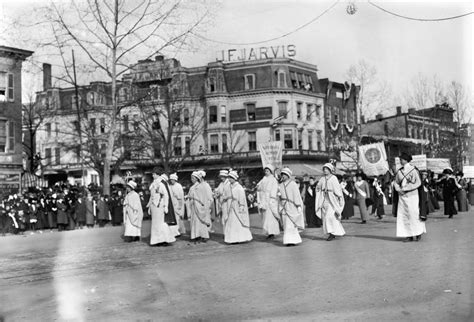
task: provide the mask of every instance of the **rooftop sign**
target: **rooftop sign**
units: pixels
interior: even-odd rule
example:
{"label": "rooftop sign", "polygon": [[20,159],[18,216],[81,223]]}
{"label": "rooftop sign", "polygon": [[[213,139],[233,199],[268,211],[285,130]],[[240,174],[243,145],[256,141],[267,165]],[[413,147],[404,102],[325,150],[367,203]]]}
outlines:
{"label": "rooftop sign", "polygon": [[216,61],[233,62],[265,59],[278,58],[290,58],[296,56],[296,49],[295,45],[280,45],[278,46],[273,46],[252,48],[234,49],[221,50],[216,53]]}

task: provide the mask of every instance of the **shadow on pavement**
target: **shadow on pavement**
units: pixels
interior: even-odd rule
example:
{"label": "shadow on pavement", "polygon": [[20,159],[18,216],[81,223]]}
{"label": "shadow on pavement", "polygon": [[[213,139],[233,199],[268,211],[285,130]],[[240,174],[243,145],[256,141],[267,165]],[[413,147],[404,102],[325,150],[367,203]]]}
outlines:
{"label": "shadow on pavement", "polygon": [[383,236],[371,235],[362,235],[359,234],[355,235],[346,235],[344,236],[351,237],[362,238],[373,239],[384,240],[389,241],[400,242],[402,239],[398,237]]}

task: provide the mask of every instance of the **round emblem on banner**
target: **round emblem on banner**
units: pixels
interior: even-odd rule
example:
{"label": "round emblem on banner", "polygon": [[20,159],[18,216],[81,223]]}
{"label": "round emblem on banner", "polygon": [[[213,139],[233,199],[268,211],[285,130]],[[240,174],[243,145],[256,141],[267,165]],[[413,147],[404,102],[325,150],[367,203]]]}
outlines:
{"label": "round emblem on banner", "polygon": [[370,163],[374,164],[380,161],[381,157],[381,155],[380,151],[376,148],[369,148],[365,153],[366,160]]}

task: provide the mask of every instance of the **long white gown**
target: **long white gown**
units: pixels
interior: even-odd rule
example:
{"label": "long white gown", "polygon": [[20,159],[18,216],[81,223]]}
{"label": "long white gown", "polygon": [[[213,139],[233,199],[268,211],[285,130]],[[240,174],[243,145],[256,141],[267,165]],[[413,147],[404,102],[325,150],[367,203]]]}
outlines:
{"label": "long white gown", "polygon": [[262,227],[264,231],[267,235],[280,235],[280,230],[279,223],[277,218],[279,217],[278,210],[278,183],[276,179],[273,175],[268,175],[263,178],[257,185],[257,199],[262,216]]}
{"label": "long white gown", "polygon": [[280,197],[279,204],[279,209],[282,219],[284,232],[283,235],[283,244],[298,244],[302,242],[299,231],[304,229],[303,202],[297,184],[292,180],[288,180],[285,182],[280,183],[279,188]]}
{"label": "long white gown", "polygon": [[226,213],[224,225],[224,241],[227,243],[236,243],[250,241],[252,240],[252,235],[250,229],[250,222],[245,192],[242,186],[239,183],[235,182],[229,185],[229,189],[224,189],[225,193],[224,198],[227,200],[225,204],[226,209]]}

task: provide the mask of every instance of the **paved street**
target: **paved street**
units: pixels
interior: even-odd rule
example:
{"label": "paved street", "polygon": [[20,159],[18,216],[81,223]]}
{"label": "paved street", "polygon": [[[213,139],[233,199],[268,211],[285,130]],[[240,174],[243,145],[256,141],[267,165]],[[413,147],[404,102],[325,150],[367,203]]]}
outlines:
{"label": "paved street", "polygon": [[[206,244],[191,244],[187,236],[169,247],[149,247],[145,241],[127,244],[120,239],[121,227],[110,227],[20,236],[0,237],[1,273],[0,313],[5,321],[33,320],[38,321],[64,320],[125,321],[199,320],[334,321],[472,321],[474,287],[473,242],[474,210],[449,219],[438,213],[431,215],[427,223],[428,234],[419,242],[405,243],[395,237],[395,218],[388,216],[382,221],[371,220],[367,225],[360,225],[358,217],[343,222],[348,236],[327,243],[320,229],[309,229],[303,233],[303,244],[296,247],[282,247],[281,238],[271,242],[267,241],[259,229],[253,229],[255,239],[251,243],[231,246],[223,243],[222,235],[216,233]],[[149,220],[144,225],[144,236],[149,235]],[[252,215],[253,226],[258,225],[258,215]]]}

